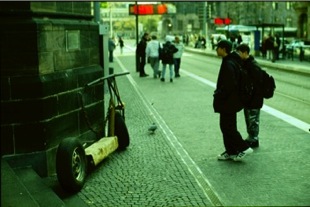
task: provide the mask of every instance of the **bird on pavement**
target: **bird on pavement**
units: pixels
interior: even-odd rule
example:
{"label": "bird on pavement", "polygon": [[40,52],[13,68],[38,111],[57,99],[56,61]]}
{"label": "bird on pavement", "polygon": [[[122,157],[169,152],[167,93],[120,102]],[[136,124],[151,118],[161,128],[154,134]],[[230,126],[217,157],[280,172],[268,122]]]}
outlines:
{"label": "bird on pavement", "polygon": [[154,134],[154,133],[157,128],[156,124],[154,123],[150,126],[149,126],[148,130],[150,134]]}

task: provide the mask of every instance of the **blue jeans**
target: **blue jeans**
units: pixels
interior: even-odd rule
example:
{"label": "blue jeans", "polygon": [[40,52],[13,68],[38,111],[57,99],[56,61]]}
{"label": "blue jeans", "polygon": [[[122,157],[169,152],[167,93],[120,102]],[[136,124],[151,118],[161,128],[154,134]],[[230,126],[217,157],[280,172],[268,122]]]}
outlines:
{"label": "blue jeans", "polygon": [[181,62],[181,58],[174,58],[174,67],[175,75],[179,75],[180,64]]}
{"label": "blue jeans", "polygon": [[[164,64],[163,65],[163,70],[162,68],[161,78],[165,78],[166,68],[167,64]],[[170,75],[170,79],[174,78],[173,77],[173,64],[168,64],[169,65]]]}
{"label": "blue jeans", "polygon": [[157,78],[157,75],[159,75],[159,69],[158,71],[159,67],[159,58],[157,57],[149,57],[150,61],[150,64],[153,70],[153,77],[156,78]]}

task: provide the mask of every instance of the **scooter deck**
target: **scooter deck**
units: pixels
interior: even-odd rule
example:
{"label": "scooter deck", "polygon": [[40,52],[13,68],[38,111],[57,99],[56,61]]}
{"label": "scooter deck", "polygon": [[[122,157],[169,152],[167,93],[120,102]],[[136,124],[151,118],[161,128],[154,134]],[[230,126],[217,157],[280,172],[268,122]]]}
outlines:
{"label": "scooter deck", "polygon": [[110,154],[115,151],[118,147],[118,140],[116,136],[112,137],[104,137],[99,140],[91,145],[85,149],[85,152],[86,156],[91,156],[93,163],[95,166],[97,165],[105,158]]}

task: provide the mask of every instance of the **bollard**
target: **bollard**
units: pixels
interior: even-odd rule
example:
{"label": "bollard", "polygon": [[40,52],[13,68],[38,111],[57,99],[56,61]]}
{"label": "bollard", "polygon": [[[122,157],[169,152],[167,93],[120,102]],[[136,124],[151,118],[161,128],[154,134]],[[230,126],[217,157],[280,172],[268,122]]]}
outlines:
{"label": "bollard", "polygon": [[114,68],[110,67],[109,68],[109,75],[113,74],[114,72]]}

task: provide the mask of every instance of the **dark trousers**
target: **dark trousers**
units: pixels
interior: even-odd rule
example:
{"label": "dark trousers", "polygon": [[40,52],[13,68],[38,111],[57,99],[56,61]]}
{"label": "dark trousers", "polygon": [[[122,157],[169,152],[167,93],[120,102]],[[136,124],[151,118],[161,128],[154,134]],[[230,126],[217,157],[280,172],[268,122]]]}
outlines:
{"label": "dark trousers", "polygon": [[174,67],[175,75],[179,75],[180,64],[181,62],[181,58],[174,58]]}
{"label": "dark trousers", "polygon": [[220,128],[222,132],[223,136],[224,145],[227,153],[231,155],[234,155],[245,150],[249,147],[240,134],[237,129],[237,114],[235,113],[220,113]]}
{"label": "dark trousers", "polygon": [[109,62],[113,62],[113,52],[115,51],[111,50],[109,52]]}
{"label": "dark trousers", "polygon": [[144,69],[146,62],[146,57],[144,56],[139,56],[138,59],[138,63],[139,63],[138,67],[139,67],[140,76],[143,75],[145,75],[145,70]]}

